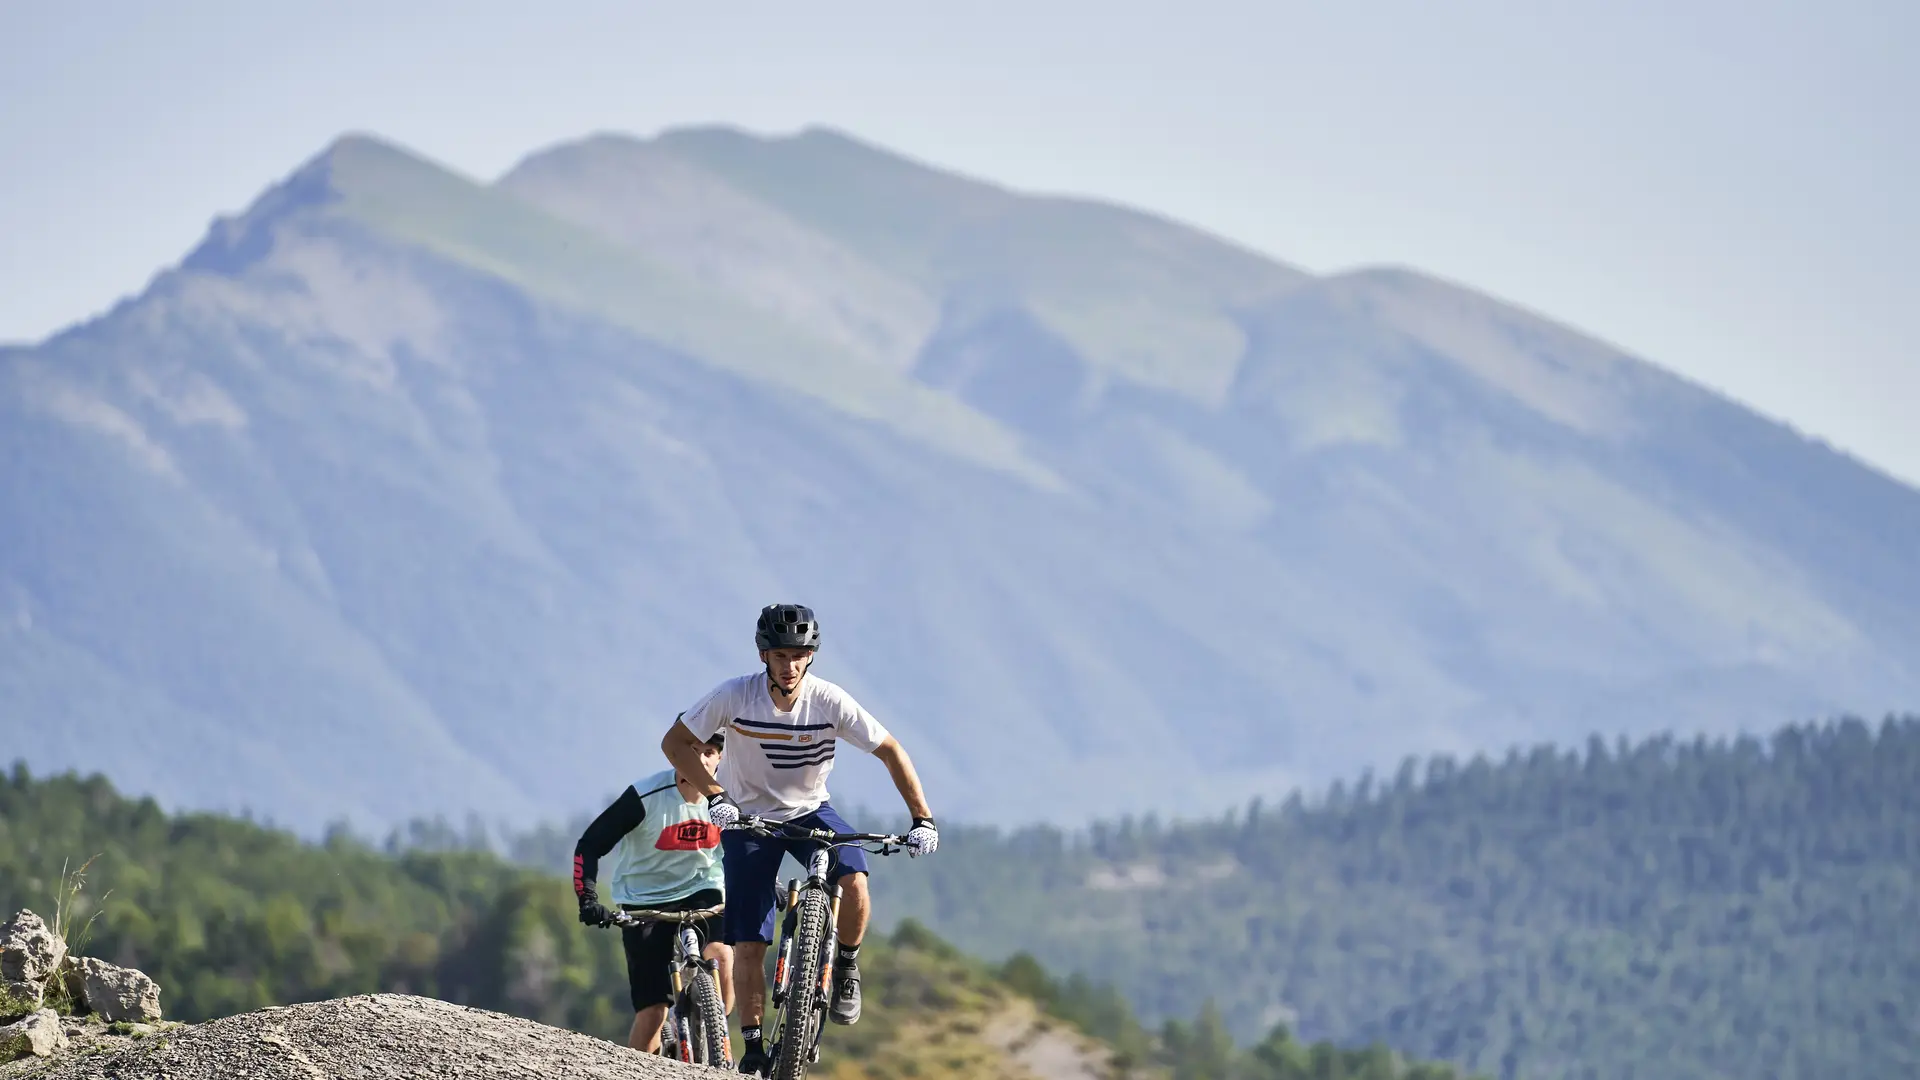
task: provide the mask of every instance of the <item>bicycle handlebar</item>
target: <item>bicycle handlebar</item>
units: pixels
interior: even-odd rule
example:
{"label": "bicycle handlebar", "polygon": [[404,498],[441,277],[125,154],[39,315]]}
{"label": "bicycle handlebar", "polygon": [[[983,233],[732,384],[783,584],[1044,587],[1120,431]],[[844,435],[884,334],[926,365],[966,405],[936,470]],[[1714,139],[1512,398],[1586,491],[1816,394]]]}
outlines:
{"label": "bicycle handlebar", "polygon": [[[879,843],[885,849],[901,848],[907,845],[905,836],[897,834],[863,833],[855,832],[841,833],[826,829],[815,829],[788,822],[771,821],[755,816],[742,817],[733,827],[763,835],[782,833],[791,838],[821,841],[833,846],[852,844]],[[891,849],[873,853],[892,854]]]}
{"label": "bicycle handlebar", "polygon": [[684,911],[669,911],[657,909],[641,909],[613,911],[609,913],[613,924],[623,926],[652,921],[686,924],[722,914],[725,903],[703,909]]}

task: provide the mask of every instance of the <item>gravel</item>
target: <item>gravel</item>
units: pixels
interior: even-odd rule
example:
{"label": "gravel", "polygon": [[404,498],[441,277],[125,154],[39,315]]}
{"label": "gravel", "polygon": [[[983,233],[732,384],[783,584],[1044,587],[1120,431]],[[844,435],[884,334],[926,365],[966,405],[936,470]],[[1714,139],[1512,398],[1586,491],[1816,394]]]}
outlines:
{"label": "gravel", "polygon": [[719,1075],[721,1070],[681,1064],[592,1037],[495,1012],[409,995],[379,994],[267,1009],[163,1032],[108,1048],[0,1067],[0,1080],[208,1080],[246,1077],[261,1080],[363,1080],[439,1077],[478,1080],[539,1077],[543,1080],[691,1080]]}

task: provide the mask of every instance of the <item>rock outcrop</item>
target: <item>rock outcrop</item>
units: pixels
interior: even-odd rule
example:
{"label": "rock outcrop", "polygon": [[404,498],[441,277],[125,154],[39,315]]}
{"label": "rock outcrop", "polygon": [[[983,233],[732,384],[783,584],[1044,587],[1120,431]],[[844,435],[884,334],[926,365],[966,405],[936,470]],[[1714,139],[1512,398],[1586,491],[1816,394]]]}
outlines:
{"label": "rock outcrop", "polygon": [[0,1063],[26,1056],[47,1056],[65,1048],[67,1023],[104,1032],[108,1025],[137,1025],[150,1025],[161,1020],[160,987],[143,972],[72,954],[65,940],[32,911],[22,910],[0,928]]}
{"label": "rock outcrop", "polygon": [[66,943],[35,913],[23,909],[0,929],[0,1019],[41,1009],[49,983],[60,970],[68,952]]}
{"label": "rock outcrop", "polygon": [[211,1080],[245,1076],[254,1080],[319,1080],[330,1077],[458,1077],[464,1080],[530,1080],[537,1077],[565,1077],[571,1080],[682,1080],[717,1075],[717,1070],[680,1064],[604,1040],[494,1012],[408,995],[378,994],[266,1009],[134,1038],[41,1062],[0,1065],[0,1080],[181,1080]]}
{"label": "rock outcrop", "polygon": [[139,970],[120,967],[90,957],[75,959],[65,972],[71,1000],[84,1003],[85,1011],[111,1022],[152,1022],[161,1019],[160,988],[152,979]]}
{"label": "rock outcrop", "polygon": [[40,1009],[15,1022],[0,1027],[0,1062],[26,1056],[47,1057],[67,1048],[68,1041],[57,1014],[51,1009]]}

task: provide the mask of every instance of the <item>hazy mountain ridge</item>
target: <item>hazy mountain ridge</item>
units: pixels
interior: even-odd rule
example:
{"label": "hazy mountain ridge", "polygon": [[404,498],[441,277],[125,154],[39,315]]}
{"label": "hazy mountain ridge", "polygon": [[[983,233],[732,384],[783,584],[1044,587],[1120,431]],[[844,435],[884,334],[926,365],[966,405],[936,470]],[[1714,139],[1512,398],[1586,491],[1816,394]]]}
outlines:
{"label": "hazy mountain ridge", "polygon": [[[998,819],[1185,805],[1202,777],[1214,803],[1410,753],[1674,725],[1717,729],[1851,708],[1871,713],[1920,698],[1920,570],[1920,495],[1663,372],[1519,310],[1402,269],[1316,278],[1124,207],[1029,196],[939,173],[827,131],[774,140],[707,130],[558,146],[485,186],[376,140],[349,136],[290,176],[131,302],[33,348],[0,352],[0,605],[0,727],[37,767],[100,766],[172,801],[263,809],[304,824],[345,813],[374,820],[467,809],[516,818],[567,814],[651,764],[659,726],[713,681],[753,663],[742,625],[773,595],[807,598],[830,626],[823,666],[902,732],[953,813]],[[885,797],[878,768],[843,763],[845,798]],[[1031,761],[1007,769],[1009,738]]]}

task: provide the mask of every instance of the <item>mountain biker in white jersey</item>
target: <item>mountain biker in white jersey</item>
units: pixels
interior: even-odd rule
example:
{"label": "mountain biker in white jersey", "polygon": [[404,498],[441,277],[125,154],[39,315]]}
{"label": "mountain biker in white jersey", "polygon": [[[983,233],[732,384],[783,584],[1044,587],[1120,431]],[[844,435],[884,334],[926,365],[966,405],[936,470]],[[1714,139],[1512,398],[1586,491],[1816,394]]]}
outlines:
{"label": "mountain biker in white jersey", "polygon": [[[931,854],[939,839],[927,799],[905,748],[842,688],[809,672],[820,641],[819,624],[809,607],[777,603],[761,610],[755,636],[765,670],[726,681],[677,718],[661,745],[669,761],[708,801],[708,817],[721,828],[726,905],[720,940],[735,947],[735,997],[746,1045],[738,1070],[760,1073],[768,1064],[760,1027],[765,1005],[765,954],[772,937],[779,860],[790,849],[804,864],[811,843],[766,837],[727,828],[746,814],[840,832],[853,831],[829,804],[826,786],[837,742],[844,741],[875,756],[885,765],[913,820],[906,837],[909,855]],[[843,889],[836,936],[835,983],[828,1017],[838,1024],[853,1024],[861,1015],[857,955],[870,915],[866,854],[857,846],[837,848],[829,880]],[[700,758],[701,744],[724,729],[729,739],[716,776]]]}

